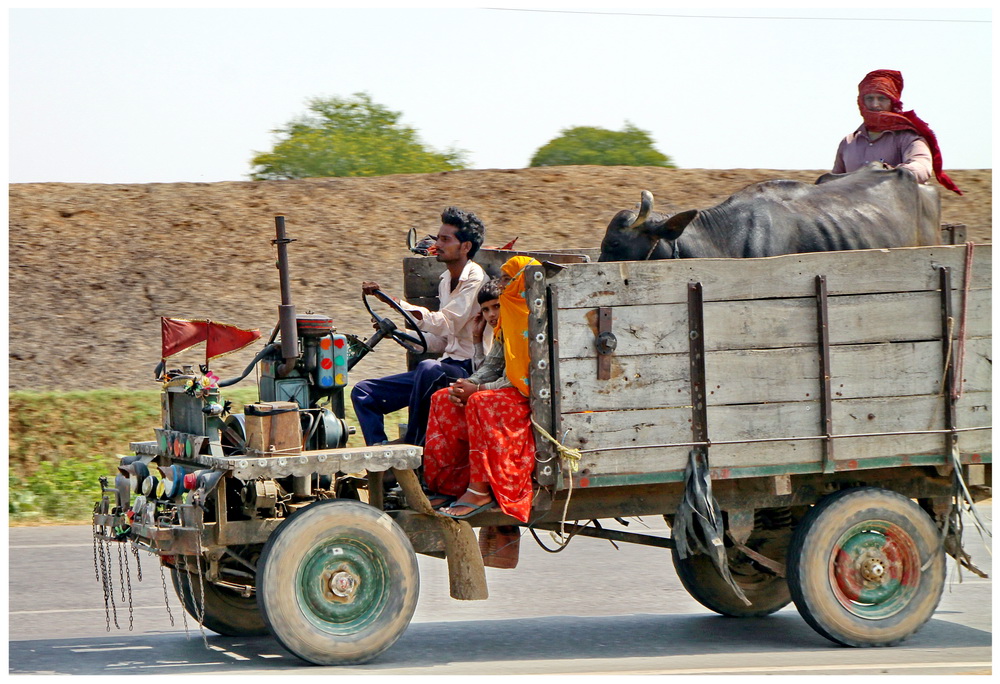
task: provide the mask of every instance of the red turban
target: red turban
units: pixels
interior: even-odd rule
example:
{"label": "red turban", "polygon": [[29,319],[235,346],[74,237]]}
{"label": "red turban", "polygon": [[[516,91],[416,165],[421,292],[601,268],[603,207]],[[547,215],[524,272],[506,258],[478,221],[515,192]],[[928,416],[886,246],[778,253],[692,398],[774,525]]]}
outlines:
{"label": "red turban", "polygon": [[[914,111],[902,111],[901,95],[903,87],[903,78],[899,71],[881,69],[869,72],[859,84],[858,106],[864,120],[864,124],[867,130],[873,132],[904,130],[913,130],[927,141],[932,155],[933,170],[938,181],[943,186],[960,195],[964,194],[943,171],[940,149],[935,135],[928,125],[917,116]],[[869,111],[864,104],[865,94],[883,94],[892,101],[892,111],[886,112]]]}

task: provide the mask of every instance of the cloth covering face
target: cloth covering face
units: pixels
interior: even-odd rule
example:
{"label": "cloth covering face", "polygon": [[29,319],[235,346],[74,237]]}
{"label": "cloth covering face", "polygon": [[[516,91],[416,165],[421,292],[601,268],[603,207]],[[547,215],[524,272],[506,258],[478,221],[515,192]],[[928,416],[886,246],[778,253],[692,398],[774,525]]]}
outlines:
{"label": "cloth covering face", "polygon": [[500,295],[500,322],[498,333],[502,331],[507,376],[511,383],[515,387],[525,396],[529,396],[529,378],[530,356],[528,334],[528,318],[530,313],[526,300],[525,268],[529,265],[541,265],[537,260],[526,256],[514,256],[501,267],[501,271],[513,279]]}
{"label": "cloth covering face", "polygon": [[[925,139],[931,151],[933,169],[936,178],[941,185],[960,195],[964,194],[943,171],[940,149],[935,135],[927,123],[920,119],[913,110],[902,111],[901,95],[903,87],[903,78],[899,71],[880,69],[868,73],[858,85],[859,92],[857,102],[867,130],[873,132],[912,130]],[[864,95],[876,93],[884,95],[892,101],[892,111],[888,112],[869,111],[864,104]]]}
{"label": "cloth covering face", "polygon": [[432,397],[424,455],[424,479],[430,491],[457,497],[462,495],[471,482],[487,482],[502,512],[524,522],[528,521],[532,500],[532,477],[535,461],[535,443],[530,417],[531,411],[528,399],[512,386],[501,389],[476,392],[470,396],[465,407],[452,403],[447,389],[437,391]]}

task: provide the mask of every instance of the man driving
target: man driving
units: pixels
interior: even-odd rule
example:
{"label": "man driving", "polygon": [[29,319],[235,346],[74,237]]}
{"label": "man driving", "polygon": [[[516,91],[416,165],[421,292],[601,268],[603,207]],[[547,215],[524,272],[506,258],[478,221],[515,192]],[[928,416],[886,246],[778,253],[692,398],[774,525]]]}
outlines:
{"label": "man driving", "polygon": [[[454,380],[466,377],[472,372],[474,320],[479,312],[477,293],[486,277],[482,268],[472,260],[484,241],[485,227],[476,214],[449,206],[441,215],[442,223],[435,241],[436,259],[446,265],[438,287],[439,309],[435,311],[403,301],[395,297],[390,298],[413,316],[427,340],[428,351],[443,354],[438,360],[422,360],[414,370],[381,378],[361,381],[351,390],[351,399],[366,442],[369,445],[387,443],[383,416],[407,406],[409,410],[407,430],[401,442],[423,446],[431,395]],[[366,281],[362,283],[363,293],[370,295],[381,289],[377,282]]]}

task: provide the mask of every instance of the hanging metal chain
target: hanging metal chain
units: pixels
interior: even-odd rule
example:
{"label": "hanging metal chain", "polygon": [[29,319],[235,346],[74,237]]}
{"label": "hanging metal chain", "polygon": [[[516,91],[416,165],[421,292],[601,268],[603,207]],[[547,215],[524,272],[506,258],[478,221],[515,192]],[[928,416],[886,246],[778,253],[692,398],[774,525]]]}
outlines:
{"label": "hanging metal chain", "polygon": [[[177,588],[182,602],[182,608],[181,613],[186,639],[190,639],[189,626],[188,628],[187,616],[188,612],[186,608],[184,581],[182,577]],[[174,571],[177,572],[181,572],[179,567],[175,566]],[[187,568],[186,561],[185,562],[185,569]],[[183,558],[178,555],[178,559]],[[182,573],[186,576],[187,572]]]}
{"label": "hanging metal chain", "polygon": [[159,564],[159,570],[161,579],[161,583],[164,594],[165,605],[171,626],[174,626],[174,619],[171,612],[169,602],[168,592],[165,579],[164,567],[162,561]]}
{"label": "hanging metal chain", "polygon": [[[199,617],[199,625],[205,647],[208,648],[207,638],[205,634],[204,626],[205,608],[204,578],[199,557],[197,560],[197,564],[201,603],[201,607]],[[201,529],[199,528],[197,536],[197,547],[200,551],[202,547]]]}
{"label": "hanging metal chain", "polygon": [[117,618],[117,612],[114,593],[113,578],[113,560],[110,548],[111,541],[105,540],[104,544],[106,563],[108,572],[107,577],[107,584],[108,594],[110,601],[113,619],[114,624],[116,628],[120,629]]}
{"label": "hanging metal chain", "polygon": [[130,567],[128,561],[129,552],[128,549],[121,549],[124,562],[125,577],[127,586],[127,599],[128,607],[129,631],[133,631],[133,610],[132,597],[131,576]]}
{"label": "hanging metal chain", "polygon": [[92,524],[93,550],[95,577],[95,581],[100,581],[100,577],[98,565],[98,540],[99,528],[96,524]]}
{"label": "hanging metal chain", "polygon": [[126,603],[124,568],[122,547],[121,542],[117,543],[119,575],[122,601],[124,605],[125,601]]}
{"label": "hanging metal chain", "polygon": [[133,541],[132,546],[132,550],[136,561],[137,571],[137,581],[142,582],[142,573],[139,552],[138,548]]}
{"label": "hanging metal chain", "polygon": [[[207,649],[207,639],[205,635],[203,621],[204,623],[204,596],[202,590],[202,604],[199,608],[195,595],[190,563],[186,560],[186,570],[185,574],[187,579],[188,593],[193,609],[193,615],[198,623],[201,634]],[[200,560],[199,556],[193,556],[198,567],[198,572],[199,578],[201,577]],[[199,537],[199,544],[198,548],[200,549],[200,534]]]}
{"label": "hanging metal chain", "polygon": [[[110,618],[109,595],[110,578],[105,555],[104,543],[103,539],[98,541],[96,552],[99,557],[100,565],[100,578],[104,595],[104,599],[106,622],[106,631],[110,632]],[[95,556],[95,564],[98,562]]]}

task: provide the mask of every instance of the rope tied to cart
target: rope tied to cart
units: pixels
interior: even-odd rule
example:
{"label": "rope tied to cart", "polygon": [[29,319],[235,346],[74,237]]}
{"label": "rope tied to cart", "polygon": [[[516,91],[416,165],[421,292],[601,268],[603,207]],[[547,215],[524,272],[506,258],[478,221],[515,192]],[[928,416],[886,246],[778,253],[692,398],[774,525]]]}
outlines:
{"label": "rope tied to cart", "polygon": [[[564,468],[571,472],[577,472],[580,466],[581,454],[580,450],[576,448],[569,448],[562,444],[550,434],[532,418],[531,421],[537,432],[554,446],[557,452],[562,459],[562,463]],[[565,522],[573,489],[573,476],[567,477],[569,484],[563,514],[561,517],[561,524],[560,535],[565,539]]]}

